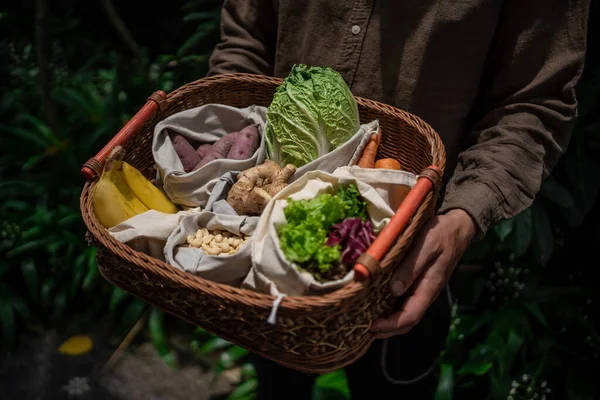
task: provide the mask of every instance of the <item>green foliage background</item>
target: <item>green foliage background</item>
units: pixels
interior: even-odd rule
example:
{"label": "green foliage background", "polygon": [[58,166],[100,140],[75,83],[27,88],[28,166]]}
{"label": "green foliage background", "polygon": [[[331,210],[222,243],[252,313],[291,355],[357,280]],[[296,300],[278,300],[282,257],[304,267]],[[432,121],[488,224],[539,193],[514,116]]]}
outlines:
{"label": "green foliage background", "polygon": [[[137,43],[135,47],[125,45],[107,20],[95,17],[98,5],[69,1],[49,7],[43,45],[35,36],[37,3],[27,1],[0,7],[0,130],[0,340],[6,349],[16,344],[22,331],[57,326],[75,317],[91,320],[109,315],[117,335],[122,337],[141,319],[147,321],[146,331],[166,363],[177,369],[177,357],[169,343],[164,314],[105,282],[97,273],[94,248],[88,247],[79,210],[79,196],[83,182],[79,174],[80,166],[106,143],[156,89],[170,91],[207,73],[207,58],[218,38],[220,0],[174,1],[170,10],[145,11],[141,17],[135,7],[121,6],[118,10]],[[597,33],[597,11],[593,4],[586,69],[578,87],[580,119],[574,127],[571,145],[531,208],[512,219],[503,222],[467,252],[453,279],[455,299],[452,329],[439,362],[437,399],[487,398],[516,400],[533,398],[592,399],[599,395],[600,349],[599,302],[591,271],[598,265],[594,251],[600,237],[597,229],[600,211],[597,205],[600,177],[598,165],[600,145],[600,69]],[[252,399],[257,385],[252,367],[246,362],[247,352],[199,329],[188,326],[191,336],[190,351],[201,358],[217,354],[214,364],[216,373],[241,364],[244,380],[229,399]],[[315,388],[315,399],[349,398],[343,372],[321,376]],[[47,46],[41,58],[38,49]],[[43,90],[43,75],[49,83]]]}

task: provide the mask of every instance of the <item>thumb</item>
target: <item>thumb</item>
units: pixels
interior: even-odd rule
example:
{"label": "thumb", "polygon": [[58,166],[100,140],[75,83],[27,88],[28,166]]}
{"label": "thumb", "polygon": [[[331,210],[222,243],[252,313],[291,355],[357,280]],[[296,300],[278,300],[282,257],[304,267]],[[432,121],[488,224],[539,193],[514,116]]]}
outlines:
{"label": "thumb", "polygon": [[410,288],[420,275],[423,270],[437,259],[441,253],[437,241],[434,239],[436,234],[435,225],[423,229],[416,239],[411,248],[408,255],[402,261],[396,269],[390,281],[392,295],[399,297],[405,293]]}

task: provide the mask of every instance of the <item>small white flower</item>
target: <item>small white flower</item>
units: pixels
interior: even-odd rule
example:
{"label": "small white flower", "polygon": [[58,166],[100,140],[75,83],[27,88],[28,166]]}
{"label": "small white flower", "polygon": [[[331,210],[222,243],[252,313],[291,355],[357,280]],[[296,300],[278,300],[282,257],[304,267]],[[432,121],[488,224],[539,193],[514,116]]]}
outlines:
{"label": "small white flower", "polygon": [[543,380],[541,383],[541,388],[545,388],[547,385],[547,381]]}
{"label": "small white flower", "polygon": [[515,254],[514,253],[510,253],[512,254],[509,254],[509,260],[510,262],[514,262],[515,258]]}
{"label": "small white flower", "polygon": [[526,374],[523,374],[522,379],[523,382],[527,382],[529,378],[530,377]]}
{"label": "small white flower", "polygon": [[519,382],[515,381],[512,382],[512,387],[514,388],[518,388],[520,386]]}
{"label": "small white flower", "polygon": [[514,395],[517,393],[517,389],[513,387],[510,391],[509,394]]}
{"label": "small white flower", "polygon": [[511,395],[510,394],[507,398],[507,400],[514,400],[514,397]]}
{"label": "small white flower", "polygon": [[89,384],[89,381],[87,377],[76,377],[72,379],[65,385],[61,388],[64,390],[71,396],[78,396],[83,395],[88,392],[91,388]]}
{"label": "small white flower", "polygon": [[531,386],[527,388],[527,393],[531,393],[533,390]]}
{"label": "small white flower", "polygon": [[511,281],[507,278],[505,278],[504,281],[505,284],[507,284]]}
{"label": "small white flower", "polygon": [[458,337],[459,340],[463,340],[464,338],[464,334],[460,334]]}
{"label": "small white flower", "polygon": [[461,319],[460,318],[456,318],[456,320],[454,322],[455,325],[458,325],[461,321]]}
{"label": "small white flower", "polygon": [[502,268],[498,268],[498,272],[499,276],[502,276],[504,274],[504,270]]}
{"label": "small white flower", "polygon": [[519,297],[519,293],[517,292],[516,291],[513,295],[514,298],[518,298]]}

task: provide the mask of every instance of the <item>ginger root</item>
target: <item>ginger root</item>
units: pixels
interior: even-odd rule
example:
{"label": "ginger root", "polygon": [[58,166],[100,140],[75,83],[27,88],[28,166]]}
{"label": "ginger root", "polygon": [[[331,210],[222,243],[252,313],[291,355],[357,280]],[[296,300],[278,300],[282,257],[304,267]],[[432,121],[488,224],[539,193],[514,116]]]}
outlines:
{"label": "ginger root", "polygon": [[260,215],[271,198],[285,187],[290,177],[295,173],[296,169],[295,165],[289,164],[282,168],[278,164],[271,160],[267,160],[262,164],[251,168],[239,174],[236,182],[229,191],[227,198],[228,204],[240,215]]}

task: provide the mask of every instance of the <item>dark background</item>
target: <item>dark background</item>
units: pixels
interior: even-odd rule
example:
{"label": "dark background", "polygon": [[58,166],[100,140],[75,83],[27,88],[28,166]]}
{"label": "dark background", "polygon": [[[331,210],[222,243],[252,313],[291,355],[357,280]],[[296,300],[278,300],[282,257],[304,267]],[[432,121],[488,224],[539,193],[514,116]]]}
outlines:
{"label": "dark background", "polygon": [[[90,387],[80,398],[95,399],[129,398],[213,398],[252,399],[257,382],[246,351],[168,316],[106,283],[95,267],[95,251],[84,241],[85,229],[78,209],[83,180],[79,173],[82,163],[97,152],[158,88],[168,92],[205,75],[208,57],[219,38],[219,1],[170,1],[155,8],[140,2],[26,0],[0,5],[0,252],[0,399],[67,398],[63,386],[78,375],[88,379]],[[600,333],[597,280],[600,210],[598,206],[600,117],[600,56],[598,36],[598,4],[592,4],[586,68],[578,88],[580,118],[574,129],[571,145],[531,208],[510,220],[501,222],[483,241],[473,244],[454,276],[455,311],[452,330],[436,371],[439,378],[438,399],[530,399],[537,392],[538,398],[578,400],[599,397]],[[340,372],[321,377],[314,398],[347,399],[344,374]],[[95,348],[82,356],[68,357],[56,350],[64,340],[78,333],[92,337]],[[142,371],[147,366],[147,375],[132,375],[122,371]]]}

